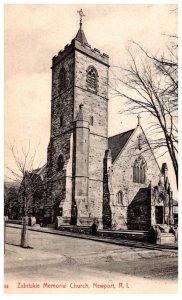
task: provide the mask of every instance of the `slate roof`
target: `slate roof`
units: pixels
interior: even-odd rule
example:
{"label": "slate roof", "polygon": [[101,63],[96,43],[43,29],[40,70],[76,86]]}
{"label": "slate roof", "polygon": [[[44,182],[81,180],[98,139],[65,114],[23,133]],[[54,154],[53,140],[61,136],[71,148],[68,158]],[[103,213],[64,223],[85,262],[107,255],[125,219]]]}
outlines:
{"label": "slate roof", "polygon": [[79,41],[80,43],[84,45],[85,44],[89,45],[88,44],[88,43],[85,35],[83,30],[80,28],[79,29],[75,38],[75,40]]}
{"label": "slate roof", "polygon": [[112,159],[113,163],[127,142],[134,131],[136,129],[133,129],[116,135],[115,136],[109,137],[108,142],[109,149],[111,149]]}
{"label": "slate roof", "polygon": [[[145,202],[148,203],[146,202],[148,199],[148,188],[146,187],[144,188],[140,188],[139,190],[130,204],[131,205],[141,204]],[[178,206],[178,200],[177,202],[174,198],[173,200],[173,206]]]}
{"label": "slate roof", "polygon": [[140,188],[139,190],[130,204],[131,205],[133,205],[145,203],[147,204],[148,196],[148,189],[147,187],[145,188]]}

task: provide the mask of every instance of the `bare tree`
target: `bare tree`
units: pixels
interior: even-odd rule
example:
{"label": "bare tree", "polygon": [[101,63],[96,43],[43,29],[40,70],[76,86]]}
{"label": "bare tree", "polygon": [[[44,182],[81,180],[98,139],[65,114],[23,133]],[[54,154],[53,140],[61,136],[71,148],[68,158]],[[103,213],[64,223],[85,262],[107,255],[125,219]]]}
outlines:
{"label": "bare tree", "polygon": [[111,86],[112,93],[116,96],[119,96],[123,100],[124,108],[121,112],[128,114],[136,114],[143,113],[147,114],[150,119],[148,126],[149,141],[152,149],[156,152],[162,149],[162,154],[168,152],[172,162],[176,178],[176,182],[178,187],[178,162],[177,158],[178,152],[178,131],[177,127],[178,113],[178,62],[176,36],[170,36],[169,39],[172,40],[166,49],[165,54],[154,55],[140,46],[140,45],[132,41],[128,50],[128,60],[127,67],[123,66],[117,66],[113,67],[113,76]]}
{"label": "bare tree", "polygon": [[25,248],[28,247],[27,233],[28,213],[32,206],[34,194],[37,188],[37,178],[34,168],[35,163],[35,159],[37,152],[38,147],[33,151],[31,151],[30,140],[27,149],[22,146],[20,151],[12,144],[8,145],[9,149],[10,150],[14,160],[16,170],[8,166],[5,167],[11,175],[5,177],[9,179],[9,180],[14,181],[19,183],[20,187],[18,193],[19,210],[22,204],[23,210],[22,226],[21,239],[21,246]]}

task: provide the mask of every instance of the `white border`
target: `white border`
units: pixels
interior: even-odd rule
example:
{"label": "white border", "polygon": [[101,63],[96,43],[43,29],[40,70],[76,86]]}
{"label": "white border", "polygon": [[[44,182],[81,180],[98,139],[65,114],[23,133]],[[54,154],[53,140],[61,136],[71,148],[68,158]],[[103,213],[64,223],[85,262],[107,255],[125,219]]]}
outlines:
{"label": "white border", "polygon": [[[0,185],[0,191],[3,191],[3,179],[4,175],[3,168],[3,157],[4,147],[3,143],[4,139],[4,121],[3,110],[4,88],[4,77],[3,73],[4,67],[4,47],[3,43],[4,39],[4,4],[148,4],[179,4],[179,29],[182,29],[181,12],[181,6],[180,1],[156,1],[152,0],[140,1],[134,0],[136,1],[127,0],[129,1],[81,1],[83,0],[77,1],[71,0],[63,1],[39,1],[16,1],[1,1],[0,8],[0,49],[1,67],[0,76],[1,80],[0,93],[0,137],[1,135],[0,144],[0,160],[1,164],[0,173],[1,178]],[[132,299],[133,297],[143,299],[152,299],[160,297],[161,300],[164,296],[165,300],[171,299],[177,299],[182,295],[182,291],[181,262],[180,258],[179,267],[179,291],[178,295],[172,294],[154,294],[148,295],[142,294],[138,294],[122,295],[124,294],[112,295],[107,294],[97,295],[93,294],[87,295],[65,295],[61,294],[57,295],[46,294],[38,295],[33,294],[25,295],[4,295],[3,284],[4,271],[3,268],[5,264],[1,263],[0,274],[0,293],[1,299],[8,298],[18,299],[26,297],[26,299],[30,299],[31,297],[35,297],[39,299],[49,299],[53,296],[62,299],[72,299],[73,296],[75,300],[79,299],[83,299],[87,298],[88,300],[99,297],[99,300],[102,296],[106,300],[112,297],[120,299],[127,296],[127,299]],[[179,45],[180,60],[179,75],[180,88],[179,89],[179,117],[182,111],[181,108],[182,95],[181,90],[181,78],[182,74],[181,61],[181,39]],[[0,230],[0,240],[1,250],[0,254],[2,259],[1,258],[1,262],[3,262],[3,255],[4,251],[3,242],[3,221],[2,220]],[[182,129],[181,126],[181,118],[179,122],[179,126],[180,138],[181,136]],[[182,178],[180,170],[179,172],[179,187]],[[1,205],[3,205],[3,193],[1,193]],[[181,167],[181,151],[180,151],[179,161]],[[3,218],[3,209],[1,209],[1,221]],[[179,242],[181,246],[181,234],[179,234]],[[179,200],[181,197],[181,190],[179,190]],[[181,214],[181,206],[179,202],[180,208],[179,206],[180,216]],[[181,228],[181,222],[179,218],[179,228]],[[181,138],[180,140],[180,150],[181,150]],[[181,32],[180,30],[179,37],[180,37]]]}

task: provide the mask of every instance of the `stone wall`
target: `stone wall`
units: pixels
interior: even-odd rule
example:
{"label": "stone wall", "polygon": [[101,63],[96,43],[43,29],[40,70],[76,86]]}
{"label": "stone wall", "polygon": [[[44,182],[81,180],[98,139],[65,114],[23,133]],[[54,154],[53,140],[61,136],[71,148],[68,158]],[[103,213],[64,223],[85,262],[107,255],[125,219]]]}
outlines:
{"label": "stone wall", "polygon": [[[116,229],[122,229],[127,228],[127,224],[128,222],[127,217],[127,213],[128,207],[136,195],[140,188],[148,187],[151,180],[152,185],[156,185],[159,179],[158,174],[159,176],[160,171],[159,167],[149,147],[147,152],[142,150],[144,149],[146,150],[146,139],[142,129],[139,125],[138,125],[128,142],[123,149],[122,152],[114,162],[112,166],[112,185],[114,194],[113,203],[111,207],[112,211],[112,227]],[[145,184],[137,183],[133,182],[133,166],[134,162],[139,155],[142,155],[145,160],[147,165],[146,180]],[[139,150],[138,145],[138,138],[141,134],[145,147]],[[117,199],[117,195],[119,191],[123,191],[123,203],[119,204]]]}
{"label": "stone wall", "polygon": [[[102,214],[103,192],[103,162],[105,151],[108,147],[108,66],[80,52],[76,51],[75,56],[75,85],[74,94],[75,100],[74,111],[74,115],[76,118],[81,102],[83,105],[83,111],[84,121],[90,122],[91,117],[93,117],[93,124],[90,124],[89,155],[89,164],[88,175],[89,179],[88,202],[88,209],[91,222],[96,218],[99,222],[99,228],[102,228]],[[89,66],[95,67],[98,73],[98,85],[96,93],[88,90],[87,85],[87,70]]]}
{"label": "stone wall", "polygon": [[[52,89],[51,112],[51,136],[48,148],[47,163],[47,190],[45,198],[45,217],[51,219],[51,223],[55,221],[58,215],[63,223],[69,223],[71,216],[72,186],[72,149],[73,141],[72,124],[74,112],[74,53],[70,53],[68,56],[52,67]],[[59,73],[62,68],[65,68],[67,76],[66,77],[66,87],[62,90],[59,89]],[[63,168],[59,168],[58,160],[61,154],[63,161]]]}
{"label": "stone wall", "polygon": [[77,225],[87,225],[89,222],[88,196],[88,178],[89,156],[89,123],[83,120],[76,120],[74,127],[74,149],[73,154],[74,152],[73,159],[73,201],[77,208]]}
{"label": "stone wall", "polygon": [[[78,204],[77,210],[79,217],[78,225],[81,224],[81,215],[83,212],[83,207],[79,206],[84,203],[80,199],[79,192],[83,184],[85,179],[76,177],[77,172],[81,167],[80,162],[74,163],[74,156],[78,158],[83,156],[81,146],[84,142],[84,135],[79,138],[83,140],[77,143],[73,140],[73,135],[75,123],[73,123],[78,114],[80,104],[83,103],[83,112],[84,120],[90,123],[90,136],[88,140],[89,145],[88,168],[88,184],[88,198],[88,204],[86,200],[85,207],[87,207],[87,217],[92,222],[94,218],[98,219],[100,229],[102,226],[102,212],[103,190],[103,160],[105,151],[108,147],[108,56],[100,53],[100,51],[96,49],[91,50],[90,47],[84,48],[77,41],[73,41],[71,44],[65,47],[64,51],[60,51],[53,59],[52,76],[52,95],[51,118],[51,138],[48,149],[47,180],[47,207],[56,206],[56,211],[54,210],[54,220],[59,215],[59,224],[65,224],[70,221],[73,202]],[[87,70],[89,66],[95,67],[98,73],[97,92],[88,90],[87,81]],[[60,92],[59,87],[59,73],[63,67],[66,71],[67,75],[66,82],[66,88]],[[57,164],[60,153],[64,159],[64,166],[62,170],[57,171]],[[60,119],[61,115],[63,118],[62,125]],[[77,193],[77,200],[74,198]],[[59,214],[61,208],[61,217]],[[47,209],[48,213],[51,210]],[[91,124],[92,117],[93,124]]]}
{"label": "stone wall", "polygon": [[[82,102],[84,105],[83,109],[84,111],[84,120],[90,122],[90,116],[93,116],[93,124],[90,128],[91,133],[94,133],[106,137],[108,136],[108,76],[108,67],[93,59],[84,55],[79,52],[75,52],[75,89],[74,93],[75,97],[74,116],[75,118],[79,109],[79,106]],[[94,66],[98,73],[98,82],[97,93],[92,92],[87,89],[87,70],[89,66]]]}

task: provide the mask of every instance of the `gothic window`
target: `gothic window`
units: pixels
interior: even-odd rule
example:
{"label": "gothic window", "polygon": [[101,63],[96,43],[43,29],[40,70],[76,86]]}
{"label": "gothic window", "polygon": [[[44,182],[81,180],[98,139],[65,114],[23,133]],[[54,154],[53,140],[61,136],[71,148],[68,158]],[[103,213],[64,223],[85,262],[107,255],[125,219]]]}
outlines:
{"label": "gothic window", "polygon": [[98,74],[96,69],[92,66],[90,66],[87,71],[87,85],[88,89],[94,92],[97,92],[97,88]]}
{"label": "gothic window", "polygon": [[67,82],[66,74],[66,70],[63,68],[61,68],[59,75],[59,79],[58,77],[59,83],[59,92],[63,91],[66,87],[66,80]]}
{"label": "gothic window", "polygon": [[117,199],[118,203],[119,204],[123,205],[123,196],[124,196],[122,191],[119,191],[117,195]]}
{"label": "gothic window", "polygon": [[146,164],[145,160],[141,157],[140,157],[136,159],[134,163],[133,170],[133,182],[138,183],[145,183],[146,179]]}
{"label": "gothic window", "polygon": [[64,159],[62,154],[60,155],[59,156],[57,162],[57,171],[61,171],[63,169],[64,163]]}

